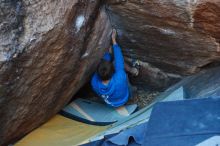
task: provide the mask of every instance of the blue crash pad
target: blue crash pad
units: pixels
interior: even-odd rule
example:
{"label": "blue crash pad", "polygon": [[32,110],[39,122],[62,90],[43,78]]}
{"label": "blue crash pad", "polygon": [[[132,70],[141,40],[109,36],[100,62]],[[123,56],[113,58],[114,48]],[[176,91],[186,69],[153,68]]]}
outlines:
{"label": "blue crash pad", "polygon": [[[86,146],[92,146],[115,145],[115,146],[120,145],[141,145],[143,142],[144,132],[146,131],[147,127],[147,122],[144,123],[133,127],[134,128],[129,128],[125,130],[121,130],[131,125],[132,125],[140,123],[141,121],[145,121],[149,119],[152,109],[153,105],[160,100],[164,102],[167,101],[183,100],[184,98],[184,91],[183,87],[181,87],[172,92],[172,93],[158,99],[151,105],[141,110],[136,112],[130,116],[115,124],[120,125],[117,127],[113,127],[108,131],[105,132],[104,136],[105,137],[98,140],[94,140],[94,141],[90,143],[85,145]],[[118,133],[120,130],[122,132]],[[119,131],[117,132],[117,133],[114,131]]]}
{"label": "blue crash pad", "polygon": [[118,146],[122,145],[135,146],[141,146],[139,145],[149,146],[205,146],[205,144],[214,144],[213,146],[219,145],[220,140],[218,140],[220,133],[220,98],[205,98],[203,99],[197,99],[180,101],[176,101],[162,102],[155,104],[149,122],[134,127],[126,130],[124,130],[119,133],[105,136],[103,139],[86,144],[85,146]]}
{"label": "blue crash pad", "polygon": [[121,131],[120,133],[108,135],[103,138],[103,139],[88,143],[83,145],[84,146],[122,146],[126,145],[131,146],[141,146],[143,144],[144,136],[145,131],[147,127],[147,123],[142,123],[144,124],[141,124],[132,128]]}
{"label": "blue crash pad", "polygon": [[95,141],[100,139],[104,137],[103,136],[107,135],[111,135],[115,133],[117,133],[122,130],[132,126],[138,125],[145,122],[149,120],[150,115],[154,104],[160,101],[166,101],[183,100],[185,97],[184,87],[180,87],[171,93],[170,94],[166,94],[156,98],[153,102],[153,103],[138,111],[120,121],[113,124],[112,127],[105,131],[99,134],[99,135],[92,138],[91,137],[91,141]]}
{"label": "blue crash pad", "polygon": [[203,99],[199,99],[180,101],[163,102],[155,104],[148,125],[148,130],[147,128],[144,144],[151,146],[192,146],[196,145],[209,138],[220,134],[220,98],[205,98]]}
{"label": "blue crash pad", "polygon": [[99,125],[106,125],[111,124],[130,115],[131,114],[137,109],[137,105],[135,104],[122,106],[118,108],[111,107],[106,105],[106,104],[99,103],[84,99],[78,98],[72,102],[63,109],[62,108],[61,114],[69,118],[90,124]]}

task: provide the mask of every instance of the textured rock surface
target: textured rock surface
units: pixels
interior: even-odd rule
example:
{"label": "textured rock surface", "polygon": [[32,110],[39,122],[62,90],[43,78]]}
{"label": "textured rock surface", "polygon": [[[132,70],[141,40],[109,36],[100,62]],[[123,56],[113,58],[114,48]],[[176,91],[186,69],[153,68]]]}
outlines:
{"label": "textured rock surface", "polygon": [[104,52],[104,48],[109,46],[110,24],[104,11],[100,8],[101,4],[99,0],[88,1],[76,0],[49,0],[45,1],[25,0],[0,0],[0,75],[0,141],[0,145],[15,140],[41,124],[47,120],[61,109],[70,99],[73,95],[84,83],[93,71],[95,66]]}
{"label": "textured rock surface", "polygon": [[[96,65],[103,53],[105,47],[109,46],[110,24],[106,14],[101,7],[101,0],[49,0],[45,1],[27,0],[0,0],[0,114],[0,145],[14,140],[25,134],[47,120],[61,109],[87,80],[89,76],[94,70]],[[178,0],[106,0],[108,10],[112,25],[117,28],[119,36],[119,41],[128,62],[135,58],[141,60],[142,69],[139,77],[134,80],[139,85],[148,85],[158,89],[162,89],[177,81],[183,76],[195,73],[219,62],[220,56],[220,0],[199,0],[201,1]]]}
{"label": "textured rock surface", "polygon": [[[214,0],[211,1],[207,0],[193,1],[183,0],[108,0],[108,9],[112,24],[116,27],[119,32],[119,41],[122,47],[125,48],[124,51],[128,58],[137,58],[144,62],[150,63],[153,68],[159,68],[152,73],[152,68],[148,68],[149,65],[145,65],[142,70],[141,76],[137,79],[137,83],[141,83],[145,84],[148,83],[156,86],[163,85],[159,88],[165,87],[171,83],[176,81],[179,77],[195,73],[207,66],[219,60],[220,54],[220,40],[220,0]],[[159,74],[159,78],[155,78],[155,74]]]}

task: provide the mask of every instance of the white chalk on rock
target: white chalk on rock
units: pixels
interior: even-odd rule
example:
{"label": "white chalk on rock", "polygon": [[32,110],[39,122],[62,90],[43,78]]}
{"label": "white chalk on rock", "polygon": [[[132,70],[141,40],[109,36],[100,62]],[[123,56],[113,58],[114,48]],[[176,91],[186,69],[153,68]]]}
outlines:
{"label": "white chalk on rock", "polygon": [[76,33],[79,32],[79,31],[83,25],[85,18],[83,15],[79,15],[81,16],[78,16],[75,23]]}
{"label": "white chalk on rock", "polygon": [[83,59],[84,58],[90,55],[89,54],[88,52],[87,52],[83,54],[81,58]]}

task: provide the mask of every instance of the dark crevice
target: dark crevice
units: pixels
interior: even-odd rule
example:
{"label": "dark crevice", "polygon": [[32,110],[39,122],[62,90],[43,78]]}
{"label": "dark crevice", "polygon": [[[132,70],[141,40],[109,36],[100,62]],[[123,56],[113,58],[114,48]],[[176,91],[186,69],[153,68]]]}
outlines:
{"label": "dark crevice", "polygon": [[86,10],[85,8],[84,13],[85,17],[89,17],[88,18],[87,24],[90,24],[86,26],[85,30],[87,31],[86,36],[85,34],[84,39],[83,43],[84,41],[82,48],[84,49],[81,49],[80,56],[83,56],[87,50],[87,46],[89,42],[89,40],[91,36],[94,26],[100,12],[100,8],[101,2],[99,2],[94,9],[94,10],[99,9],[98,11],[94,11],[90,16],[86,16],[86,11],[88,11],[87,8],[89,4],[85,4]]}
{"label": "dark crevice", "polygon": [[213,61],[199,68],[201,70],[206,70],[220,66],[220,60],[216,60],[214,61]]}

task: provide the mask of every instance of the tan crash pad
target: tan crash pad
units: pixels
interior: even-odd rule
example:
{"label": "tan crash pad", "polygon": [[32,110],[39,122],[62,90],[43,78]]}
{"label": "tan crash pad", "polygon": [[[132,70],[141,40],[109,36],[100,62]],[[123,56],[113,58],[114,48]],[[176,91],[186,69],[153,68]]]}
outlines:
{"label": "tan crash pad", "polygon": [[64,117],[60,115],[56,115],[56,116],[46,123],[29,134],[14,145],[17,146],[72,146],[81,144],[88,140],[91,137],[98,133],[107,129],[107,126],[99,126],[89,125],[69,119]]}

